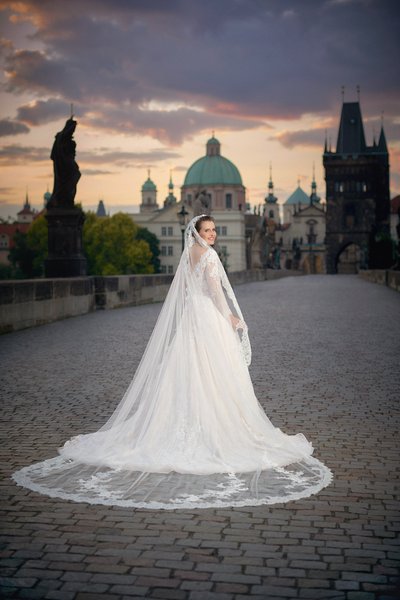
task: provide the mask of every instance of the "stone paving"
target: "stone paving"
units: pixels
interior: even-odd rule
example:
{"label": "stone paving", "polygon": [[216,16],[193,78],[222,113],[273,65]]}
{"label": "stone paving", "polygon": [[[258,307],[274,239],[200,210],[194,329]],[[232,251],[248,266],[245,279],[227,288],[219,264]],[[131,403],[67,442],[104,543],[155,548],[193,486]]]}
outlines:
{"label": "stone paving", "polygon": [[181,600],[224,600],[301,598],[347,600],[392,599],[400,596],[398,584],[399,552],[398,454],[399,418],[400,296],[395,291],[351,276],[307,276],[237,286],[237,295],[250,329],[253,351],[251,374],[257,394],[272,422],[288,433],[303,432],[315,447],[315,454],[333,470],[334,482],[315,496],[286,504],[236,509],[154,511],[90,505],[48,498],[14,485],[9,476],[17,468],[55,455],[58,447],[72,435],[96,430],[106,420],[128,385],[159,312],[160,304],[100,312],[3,336],[0,341],[3,412],[1,461],[2,569],[2,597],[77,600],[151,598]]}

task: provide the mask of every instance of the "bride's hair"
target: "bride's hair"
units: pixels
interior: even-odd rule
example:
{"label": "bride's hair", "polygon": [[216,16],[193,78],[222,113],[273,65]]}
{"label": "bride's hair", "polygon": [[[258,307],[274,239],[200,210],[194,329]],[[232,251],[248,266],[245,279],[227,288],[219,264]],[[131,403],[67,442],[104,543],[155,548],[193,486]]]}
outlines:
{"label": "bride's hair", "polygon": [[208,215],[203,215],[205,216],[202,216],[196,221],[195,226],[197,232],[200,232],[201,227],[201,223],[209,221],[213,221],[211,222],[215,223],[215,221],[213,217]]}

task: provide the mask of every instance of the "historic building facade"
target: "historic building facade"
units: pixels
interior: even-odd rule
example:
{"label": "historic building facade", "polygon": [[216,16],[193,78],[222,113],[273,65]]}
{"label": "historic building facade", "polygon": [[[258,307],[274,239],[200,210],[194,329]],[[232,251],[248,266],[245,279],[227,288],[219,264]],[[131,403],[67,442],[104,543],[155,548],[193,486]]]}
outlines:
{"label": "historic building facade", "polygon": [[325,146],[323,161],[325,171],[327,208],[326,223],[327,273],[346,272],[356,272],[362,267],[381,268],[390,266],[390,248],[389,227],[390,205],[389,176],[389,156],[384,131],[382,125],[378,143],[374,139],[372,147],[366,145],[361,111],[359,102],[343,102],[336,148],[333,152]]}
{"label": "historic building facade", "polygon": [[187,171],[181,190],[180,202],[174,196],[174,188],[171,178],[168,187],[169,192],[161,209],[157,201],[157,189],[149,174],[148,178],[142,187],[142,199],[139,213],[129,215],[137,224],[147,228],[159,238],[161,255],[161,271],[168,273],[175,273],[182,251],[182,238],[185,225],[180,223],[178,215],[184,208],[186,224],[195,214],[207,213],[215,217],[218,237],[217,242],[221,259],[229,271],[238,271],[246,269],[245,231],[244,214],[246,209],[245,200],[245,191],[239,170],[231,161],[221,155],[221,144],[213,135],[206,144],[206,155],[195,161]]}
{"label": "historic building facade", "polygon": [[325,208],[317,192],[314,170],[309,197],[298,183],[296,190],[288,197],[283,206],[284,222],[279,231],[281,247],[281,267],[300,269],[308,273],[325,273],[325,254],[326,250],[325,243],[326,215]]}

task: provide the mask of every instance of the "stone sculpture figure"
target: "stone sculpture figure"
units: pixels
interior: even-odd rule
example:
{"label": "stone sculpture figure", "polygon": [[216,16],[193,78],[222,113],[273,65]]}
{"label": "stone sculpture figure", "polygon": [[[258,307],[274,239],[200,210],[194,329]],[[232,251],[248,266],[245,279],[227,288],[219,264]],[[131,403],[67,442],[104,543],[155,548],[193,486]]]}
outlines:
{"label": "stone sculpture figure", "polygon": [[211,205],[210,198],[206,191],[207,190],[201,190],[196,196],[193,206],[194,217],[203,214],[210,214]]}
{"label": "stone sculpture figure", "polygon": [[73,138],[77,123],[71,116],[66,122],[64,129],[56,134],[55,139],[51,153],[51,158],[53,162],[54,174],[54,187],[51,199],[48,204],[48,208],[73,208],[75,199],[77,184],[81,176],[78,165],[75,160],[76,143]]}

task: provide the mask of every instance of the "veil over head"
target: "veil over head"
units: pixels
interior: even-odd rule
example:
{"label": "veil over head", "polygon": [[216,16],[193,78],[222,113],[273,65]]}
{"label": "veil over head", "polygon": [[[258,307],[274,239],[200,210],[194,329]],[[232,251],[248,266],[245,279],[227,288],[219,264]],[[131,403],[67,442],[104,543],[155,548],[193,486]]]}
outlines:
{"label": "veil over head", "polygon": [[247,327],[234,293],[217,253],[199,234],[195,224],[207,214],[193,217],[186,228],[184,249],[175,275],[144,353],[131,382],[123,397],[103,427],[94,433],[74,436],[59,449],[59,456],[21,469],[12,475],[17,483],[50,496],[94,503],[147,508],[183,508],[267,504],[299,498],[315,493],[331,481],[332,474],[328,468],[312,456],[313,446],[302,434],[288,435],[272,425],[255,396],[248,369],[251,359],[251,351]]}

